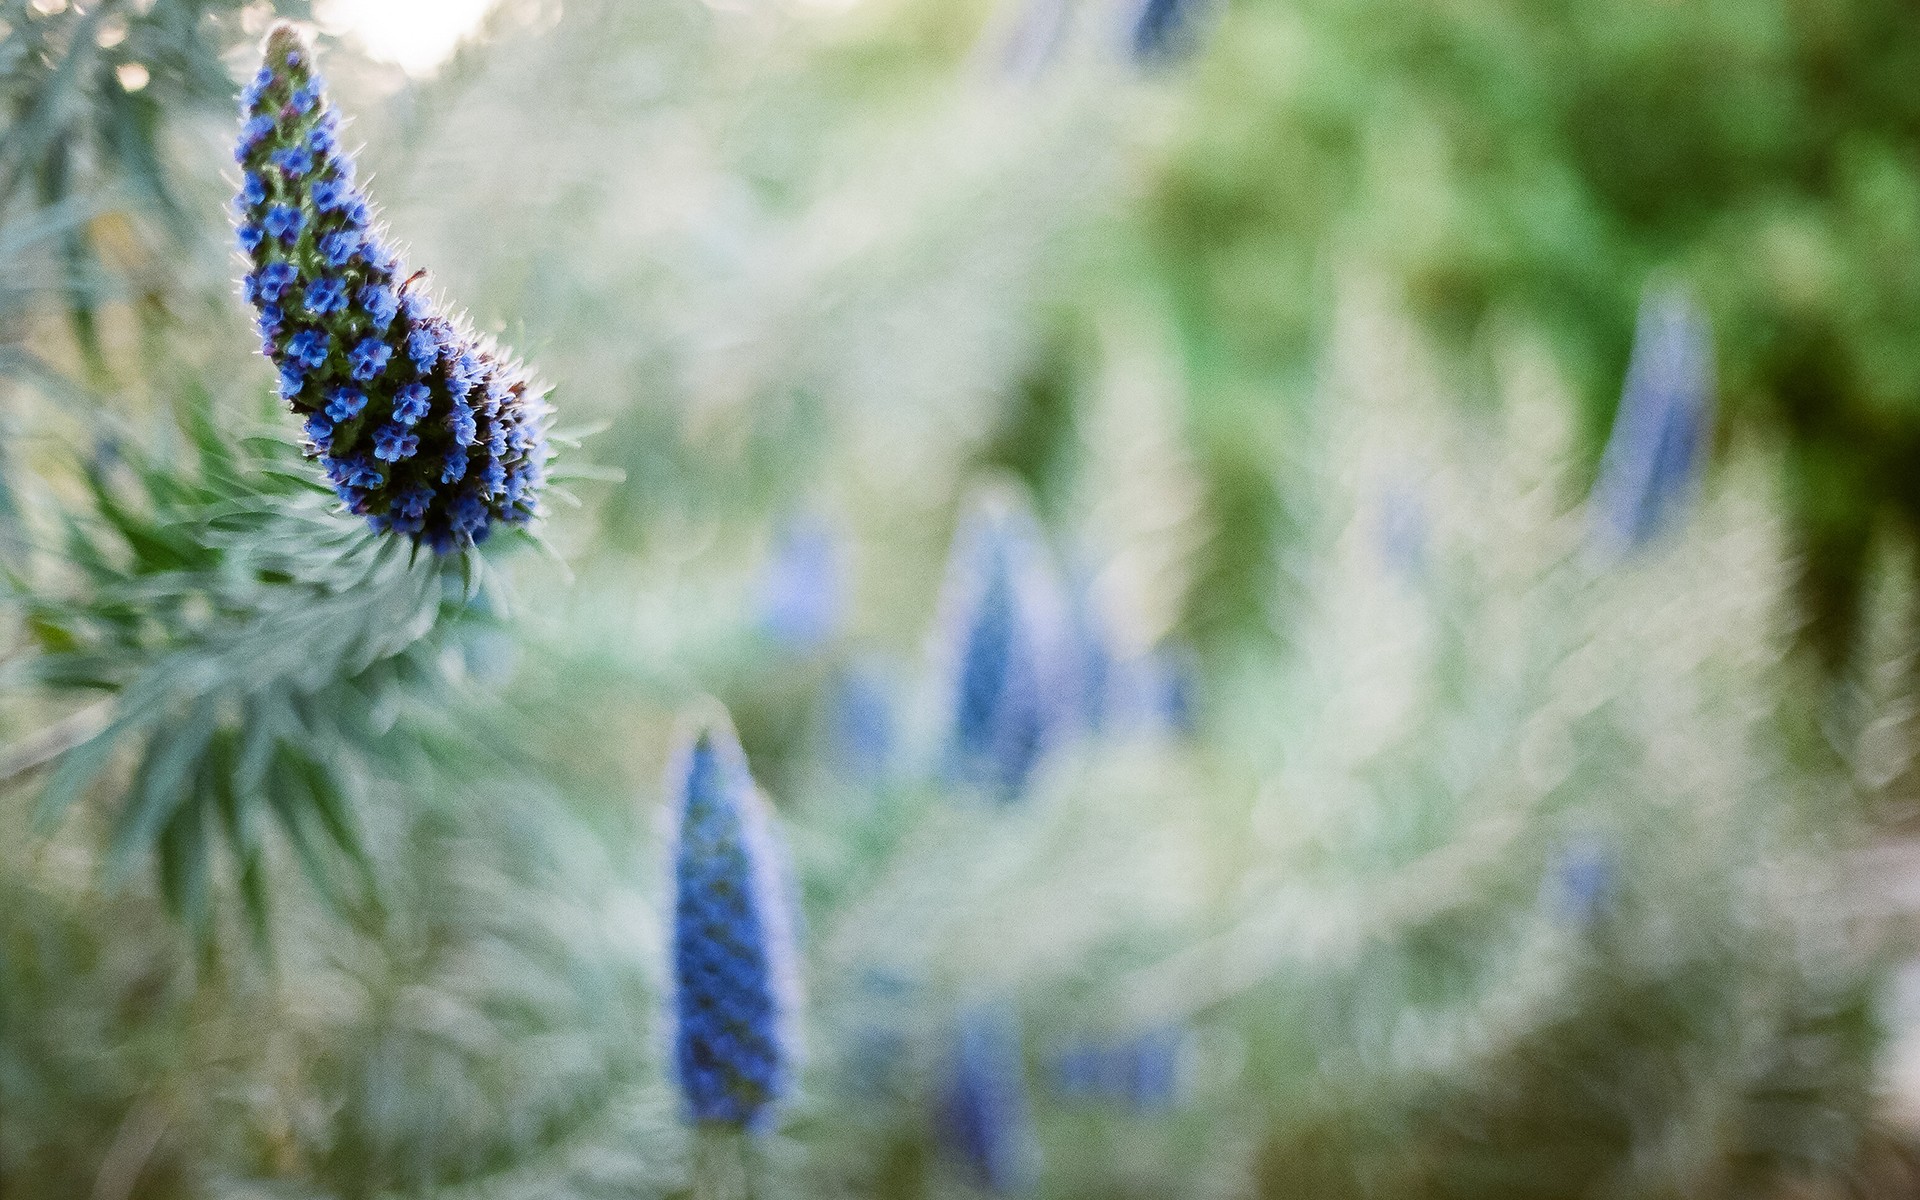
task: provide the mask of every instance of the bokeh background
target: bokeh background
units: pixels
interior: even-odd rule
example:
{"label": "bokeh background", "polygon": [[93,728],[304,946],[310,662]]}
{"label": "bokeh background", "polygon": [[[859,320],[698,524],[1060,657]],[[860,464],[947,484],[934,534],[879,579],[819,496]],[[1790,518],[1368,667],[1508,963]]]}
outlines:
{"label": "bokeh background", "polygon": [[[1915,520],[1920,509],[1920,11],[1902,0],[411,0],[0,0],[0,1195],[25,1198],[628,1197],[710,1194],[666,1067],[667,758],[679,714],[711,695],[728,707],[792,853],[804,964],[800,1087],[752,1152],[751,1194],[772,1197],[1900,1197],[1920,1195],[1920,973],[1910,966],[1917,877]],[[239,292],[230,211],[238,92],[276,15],[310,22],[368,188],[410,264],[550,382],[562,453],[540,536],[445,565],[386,546],[316,493]],[[982,544],[1015,556],[1006,606],[1050,736],[1015,786],[984,787],[953,771],[954,695],[983,617]]]}

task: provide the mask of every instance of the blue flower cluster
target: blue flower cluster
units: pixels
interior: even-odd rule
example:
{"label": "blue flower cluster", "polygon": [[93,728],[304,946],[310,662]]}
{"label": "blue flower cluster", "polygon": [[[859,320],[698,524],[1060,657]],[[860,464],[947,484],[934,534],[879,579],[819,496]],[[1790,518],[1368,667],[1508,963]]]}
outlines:
{"label": "blue flower cluster", "polygon": [[1714,374],[1711,331],[1704,313],[1686,291],[1655,289],[1643,299],[1623,393],[1592,498],[1603,534],[1620,547],[1640,547],[1652,541],[1674,518],[1689,497],[1702,464],[1710,431]]}
{"label": "blue flower cluster", "polygon": [[761,625],[768,635],[783,646],[798,652],[810,651],[833,639],[843,619],[842,552],[835,530],[819,519],[800,517],[788,522],[778,535],[772,556],[768,561],[760,589]]}
{"label": "blue flower cluster", "polygon": [[1084,1041],[1063,1052],[1055,1062],[1055,1084],[1062,1095],[1078,1099],[1117,1102],[1137,1112],[1157,1112],[1171,1108],[1178,1102],[1185,1038],[1180,1030],[1169,1026],[1119,1041]]}
{"label": "blue flower cluster", "polygon": [[767,814],[736,738],[723,720],[695,735],[677,757],[668,783],[679,815],[673,862],[675,889],[672,930],[674,1066],[689,1119],[761,1131],[770,1122],[775,1103],[787,1093],[797,1051],[792,1024],[797,1005],[792,903]]}
{"label": "blue flower cluster", "polygon": [[1576,925],[1589,925],[1606,912],[1616,897],[1619,869],[1618,856],[1611,840],[1589,835],[1569,841],[1555,851],[1544,886],[1548,900],[1557,915]]}
{"label": "blue flower cluster", "polygon": [[1190,54],[1198,47],[1202,0],[1141,0],[1134,14],[1128,33],[1129,50],[1135,62],[1143,66],[1163,65]]}
{"label": "blue flower cluster", "polygon": [[962,1016],[936,1115],[936,1132],[952,1163],[976,1186],[995,1195],[1013,1195],[1026,1191],[1033,1178],[1036,1154],[1022,1067],[1019,1030],[1010,1014],[998,1008],[972,1010]]}
{"label": "blue flower cluster", "polygon": [[338,145],[339,120],[314,69],[312,49],[293,26],[281,24],[267,34],[264,65],[243,93],[244,122],[235,155],[244,175],[237,200],[239,248],[249,261],[242,292],[255,309],[264,352],[279,370],[279,394],[304,420],[306,442],[346,507],[378,531],[404,534],[442,554],[485,540],[496,520],[520,525],[534,518],[548,455],[546,425],[551,411],[523,367],[440,311],[404,271],[373,222],[373,212],[354,179],[353,160]]}
{"label": "blue flower cluster", "polygon": [[955,541],[947,580],[946,613],[948,771],[955,779],[1009,802],[1020,797],[1044,758],[1082,718],[1064,602],[1046,567],[1045,549],[1031,516],[1016,504],[992,496],[979,504]]}

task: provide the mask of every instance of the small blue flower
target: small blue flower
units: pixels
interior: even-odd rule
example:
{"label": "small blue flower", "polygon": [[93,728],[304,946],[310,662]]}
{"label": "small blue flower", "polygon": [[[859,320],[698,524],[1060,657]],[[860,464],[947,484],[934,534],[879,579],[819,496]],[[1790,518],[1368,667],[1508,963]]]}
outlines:
{"label": "small blue flower", "polygon": [[388,462],[396,462],[412,456],[418,451],[419,437],[399,425],[387,424],[375,432],[375,457]]}
{"label": "small blue flower", "polygon": [[504,381],[498,378],[486,379],[479,407],[480,412],[489,420],[495,419],[507,405],[511,398],[511,394]]}
{"label": "small blue flower", "polygon": [[274,151],[270,157],[272,164],[288,176],[303,176],[312,169],[313,155],[304,147],[288,147]]}
{"label": "small blue flower", "polygon": [[352,376],[356,381],[367,382],[377,377],[384,370],[392,352],[389,346],[374,337],[366,337],[355,345],[349,355]]}
{"label": "small blue flower", "polygon": [[351,471],[347,481],[350,486],[362,488],[376,488],[384,485],[387,479],[381,469],[362,457],[357,457],[350,463]]}
{"label": "small blue flower", "polygon": [[[481,378],[481,363],[471,352],[462,352],[450,358],[447,367],[447,374],[450,391],[456,399],[463,400]],[[472,441],[469,433],[462,441]]]}
{"label": "small blue flower", "polygon": [[256,325],[262,337],[269,340],[277,336],[284,321],[284,312],[279,304],[264,304],[256,311]]}
{"label": "small blue flower", "polygon": [[[289,103],[299,114],[304,114],[310,111],[318,99],[316,90],[310,86],[303,85],[297,88],[291,93]],[[288,66],[298,65],[296,59],[289,57]]]}
{"label": "small blue flower", "polygon": [[[533,461],[523,459],[515,464],[508,472],[505,489],[505,494],[509,506],[518,506],[522,498],[541,483],[541,468]],[[507,515],[509,520],[514,518],[515,513],[511,510]]]}
{"label": "small blue flower", "polygon": [[307,149],[316,156],[329,156],[337,149],[336,128],[331,113],[327,118],[317,123],[309,132],[306,143]]}
{"label": "small blue flower", "polygon": [[370,283],[362,287],[357,294],[358,303],[366,313],[376,330],[385,330],[398,312],[399,302],[392,289],[384,285]]}
{"label": "small blue flower", "polygon": [[304,377],[297,365],[287,364],[280,368],[278,378],[278,391],[283,400],[291,401],[300,394],[304,386]]}
{"label": "small blue flower", "polygon": [[505,469],[497,458],[491,458],[482,468],[476,482],[481,491],[489,496],[505,493]]}
{"label": "small blue flower", "polygon": [[241,251],[250,256],[256,252],[265,239],[265,231],[260,225],[249,223],[239,226],[236,232],[237,243]]}
{"label": "small blue flower", "polygon": [[434,495],[433,489],[423,484],[416,483],[409,485],[396,494],[393,503],[393,510],[405,518],[418,518],[424,515]]}
{"label": "small blue flower", "polygon": [[276,205],[269,210],[263,222],[264,227],[269,236],[284,242],[291,242],[296,238],[304,223],[304,216],[299,209],[285,205]]}
{"label": "small blue flower", "polygon": [[327,177],[314,184],[311,193],[316,208],[322,212],[333,212],[341,209],[355,199],[355,194],[350,184],[338,177]]}
{"label": "small blue flower", "polygon": [[309,285],[305,294],[305,302],[308,309],[315,314],[322,315],[345,309],[347,301],[345,282],[337,277],[324,277]]}
{"label": "small blue flower", "polygon": [[325,235],[319,241],[318,248],[323,258],[329,266],[337,268],[346,265],[361,248],[361,237],[357,231],[349,230],[336,230]]}
{"label": "small blue flower", "polygon": [[257,106],[265,92],[273,84],[273,76],[271,71],[263,65],[242,91],[242,108],[248,110]]}
{"label": "small blue flower", "polygon": [[444,459],[440,477],[441,482],[449,484],[459,482],[466,473],[468,461],[465,448],[456,446],[448,451]]}
{"label": "small blue flower", "polygon": [[360,390],[351,387],[337,386],[329,391],[326,415],[335,423],[343,423],[356,417],[366,408],[367,398]]}
{"label": "small blue flower", "polygon": [[[371,219],[371,211],[365,200],[356,196],[344,201],[341,210],[343,218],[350,226],[357,228],[365,228]],[[369,261],[378,268],[390,274],[394,271],[397,264],[393,255],[382,248],[376,253],[370,253]]]}
{"label": "small blue flower", "polygon": [[311,329],[303,329],[295,334],[288,344],[287,353],[290,358],[307,369],[313,370],[323,367],[331,351],[331,338],[322,331]]}
{"label": "small blue flower", "polygon": [[431,393],[427,386],[416,382],[401,389],[396,395],[393,411],[394,420],[402,425],[411,426],[426,416],[429,410]]}
{"label": "small blue flower", "polygon": [[316,413],[308,416],[304,428],[307,439],[317,450],[323,453],[328,450],[333,430],[332,424],[322,414]]}
{"label": "small blue flower", "polygon": [[[459,448],[474,444],[477,436],[477,425],[471,409],[464,403],[457,400],[452,406],[448,418],[448,428]],[[464,450],[461,458],[464,463]]]}
{"label": "small blue flower", "polygon": [[439,358],[440,348],[440,340],[435,330],[428,326],[421,326],[413,329],[408,335],[407,344],[408,353],[419,371],[430,371]]}
{"label": "small blue flower", "polygon": [[268,193],[265,181],[258,173],[249,171],[244,174],[241,194],[246,204],[258,206],[266,202]]}
{"label": "small blue flower", "polygon": [[450,527],[457,533],[473,534],[485,528],[489,519],[487,506],[483,500],[471,492],[462,492],[450,508]]}
{"label": "small blue flower", "polygon": [[795,1055],[793,1020],[797,1008],[792,900],[768,813],[731,729],[721,720],[691,738],[676,755],[667,783],[678,821],[673,842],[674,901],[671,934],[674,1074],[688,1118],[762,1132],[771,1124],[776,1104],[789,1090]]}
{"label": "small blue flower", "polygon": [[252,286],[250,299],[260,302],[277,302],[286,288],[296,280],[298,274],[292,264],[283,262],[270,263],[250,277]]}
{"label": "small blue flower", "polygon": [[273,123],[270,118],[259,116],[248,120],[243,127],[235,156],[237,161],[244,163],[250,152],[273,132]]}
{"label": "small blue flower", "polygon": [[493,458],[498,459],[506,455],[508,449],[507,444],[507,431],[501,424],[495,423],[489,427],[485,441],[486,450]]}

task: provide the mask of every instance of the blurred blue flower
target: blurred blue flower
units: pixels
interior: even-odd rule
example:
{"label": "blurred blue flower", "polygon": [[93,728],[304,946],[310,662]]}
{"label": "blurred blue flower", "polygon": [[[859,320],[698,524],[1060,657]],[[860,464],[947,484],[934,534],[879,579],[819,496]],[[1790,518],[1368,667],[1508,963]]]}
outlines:
{"label": "blurred blue flower", "polygon": [[1057,57],[1065,39],[1069,23],[1069,6],[1065,0],[1014,0],[1017,8],[1010,30],[999,50],[1002,71],[1010,80],[1029,81],[1038,77]]}
{"label": "blurred blue flower", "polygon": [[952,1163],[975,1185],[999,1196],[1025,1192],[1032,1185],[1036,1155],[1024,1079],[1018,1026],[1010,1013],[998,1008],[969,1010],[961,1019],[935,1116],[937,1137]]}
{"label": "blurred blue flower", "polygon": [[1714,370],[1711,332],[1706,316],[1687,290],[1651,290],[1642,303],[1622,397],[1591,500],[1602,535],[1617,547],[1633,548],[1646,545],[1671,523],[1691,495],[1703,463],[1710,432]]}
{"label": "blurred blue flower", "polygon": [[1381,496],[1376,534],[1382,556],[1390,570],[1405,579],[1416,580],[1425,573],[1428,555],[1429,522],[1425,506],[1419,494],[1409,487],[1397,484],[1388,486]]}
{"label": "blurred blue flower", "polygon": [[667,782],[678,818],[673,851],[672,997],[674,1069],[688,1119],[762,1130],[769,1126],[775,1105],[790,1089],[796,1054],[794,1021],[797,998],[792,900],[784,884],[784,863],[766,810],[732,730],[722,717],[692,736],[676,757]]}
{"label": "blurred blue flower", "polygon": [[1047,572],[1044,548],[1032,519],[1023,509],[1005,502],[982,503],[954,542],[943,605],[946,707],[945,753],[949,775],[965,785],[982,788],[1005,803],[1019,798],[1045,756],[1082,718],[1069,658],[1064,607]]}
{"label": "blurred blue flower", "polygon": [[884,778],[892,767],[898,734],[893,695],[889,681],[880,670],[870,665],[857,665],[842,672],[835,681],[830,696],[829,744],[831,761],[844,776],[858,782],[873,782]]}
{"label": "blurred blue flower", "polygon": [[1197,47],[1199,17],[1202,0],[1140,0],[1129,29],[1129,49],[1135,62],[1144,66],[1163,65],[1191,53]]}
{"label": "blurred blue flower", "polygon": [[1140,673],[1144,690],[1144,713],[1152,728],[1169,733],[1188,734],[1195,729],[1195,689],[1199,671],[1192,653],[1184,648],[1162,646],[1142,661]]}
{"label": "blurred blue flower", "polygon": [[825,521],[806,517],[791,519],[778,534],[759,586],[761,627],[783,646],[798,651],[810,650],[831,639],[840,627],[843,607],[843,558],[839,540]]}
{"label": "blurred blue flower", "polygon": [[1569,841],[1557,850],[1550,864],[1547,884],[1553,909],[1562,919],[1585,925],[1601,915],[1610,904],[1617,886],[1617,858],[1610,843],[1598,837],[1588,836]]}
{"label": "blurred blue flower", "polygon": [[1089,732],[1099,733],[1111,722],[1117,671],[1111,639],[1090,579],[1083,573],[1077,573],[1069,593],[1069,643],[1080,721]]}
{"label": "blurred blue flower", "polygon": [[1166,1027],[1117,1041],[1082,1041],[1059,1055],[1054,1064],[1055,1088],[1064,1096],[1074,1099],[1117,1103],[1141,1113],[1165,1111],[1178,1103],[1184,1035],[1178,1028]]}
{"label": "blurred blue flower", "polygon": [[[282,396],[303,419],[323,411],[331,427],[325,440],[309,438],[311,450],[338,463],[362,463],[369,452],[391,470],[332,468],[329,473],[343,504],[377,531],[403,533],[441,553],[483,541],[495,520],[518,524],[533,520],[547,456],[545,426],[549,410],[524,370],[447,318],[417,289],[408,290],[393,252],[365,229],[371,213],[334,134],[338,120],[314,71],[312,51],[293,26],[281,24],[266,37],[265,66],[244,94],[247,120],[235,156],[243,167],[239,244],[250,261],[242,292],[259,310],[265,352],[280,370]],[[493,399],[482,420],[453,406],[478,381]],[[447,469],[484,445],[489,461],[478,471]]]}

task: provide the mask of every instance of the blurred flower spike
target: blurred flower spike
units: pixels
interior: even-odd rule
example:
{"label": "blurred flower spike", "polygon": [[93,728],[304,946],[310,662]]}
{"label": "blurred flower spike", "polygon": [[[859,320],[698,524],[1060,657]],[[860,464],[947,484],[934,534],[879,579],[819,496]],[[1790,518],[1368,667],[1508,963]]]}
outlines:
{"label": "blurred flower spike", "polygon": [[1174,646],[1162,646],[1139,656],[1127,656],[1116,652],[1114,637],[1094,587],[1082,576],[1069,594],[1068,645],[1079,720],[1086,733],[1119,737],[1160,733],[1185,734],[1193,730],[1193,664],[1189,655]]}
{"label": "blurred flower spike", "polygon": [[893,768],[898,735],[898,722],[892,681],[881,667],[870,663],[854,663],[836,678],[830,696],[828,737],[831,750],[830,759],[837,771],[849,780],[870,784],[883,782]]}
{"label": "blurred flower spike", "polygon": [[441,554],[486,540],[496,520],[519,526],[535,518],[548,455],[546,427],[551,411],[523,367],[438,308],[399,263],[354,177],[353,160],[340,144],[340,121],[315,70],[313,48],[296,28],[283,22],[266,35],[264,64],[243,93],[243,124],[235,155],[242,172],[236,240],[248,264],[242,293],[255,310],[264,352],[278,370],[280,395],[303,420],[306,444],[349,511],[365,518],[375,531],[405,535]]}
{"label": "blurred flower spike", "polygon": [[1178,1104],[1186,1040],[1180,1028],[1165,1027],[1129,1038],[1106,1042],[1086,1041],[1074,1045],[1057,1058],[1054,1074],[1057,1090],[1066,1097],[1083,1100],[1113,1102],[1140,1113],[1167,1111]]}
{"label": "blurred flower spike", "polygon": [[1591,500],[1600,538],[1616,549],[1633,549],[1650,543],[1677,518],[1694,491],[1710,435],[1714,370],[1711,330],[1706,317],[1689,291],[1678,288],[1650,290],[1642,303],[1622,397]]}
{"label": "blurred flower spike", "polygon": [[1037,1156],[1023,1075],[1019,1029],[1012,1015],[999,1007],[971,1010],[962,1016],[936,1114],[936,1129],[940,1143],[955,1167],[974,1185],[995,1195],[1017,1195],[1030,1189]]}
{"label": "blurred flower spike", "polygon": [[779,532],[761,578],[760,617],[763,630],[778,643],[794,651],[809,651],[828,641],[838,632],[843,614],[844,551],[835,532],[825,521],[801,516],[788,522]]}
{"label": "blurred flower spike", "polygon": [[1573,840],[1559,848],[1552,860],[1547,883],[1553,908],[1558,916],[1577,925],[1589,924],[1605,913],[1613,901],[1617,889],[1618,861],[1612,842],[1596,836],[1585,836]]}
{"label": "blurred flower spike", "polygon": [[1133,12],[1128,31],[1128,49],[1135,63],[1144,67],[1158,67],[1174,62],[1196,52],[1200,40],[1203,0],[1140,0]]}
{"label": "blurred flower spike", "polygon": [[942,603],[941,638],[945,756],[949,777],[1007,803],[1021,798],[1040,763],[1082,721],[1083,705],[1076,679],[1066,607],[1035,520],[1016,496],[997,488],[981,493],[970,506],[951,551]]}
{"label": "blurred flower spike", "polygon": [[672,866],[675,891],[671,935],[672,975],[672,1059],[685,1113],[692,1123],[730,1126],[760,1133],[770,1126],[777,1102],[789,1092],[796,1063],[798,993],[793,902],[783,850],[776,839],[768,807],[752,779],[743,753],[724,713],[715,713],[689,732],[670,769],[668,786],[677,817]]}

